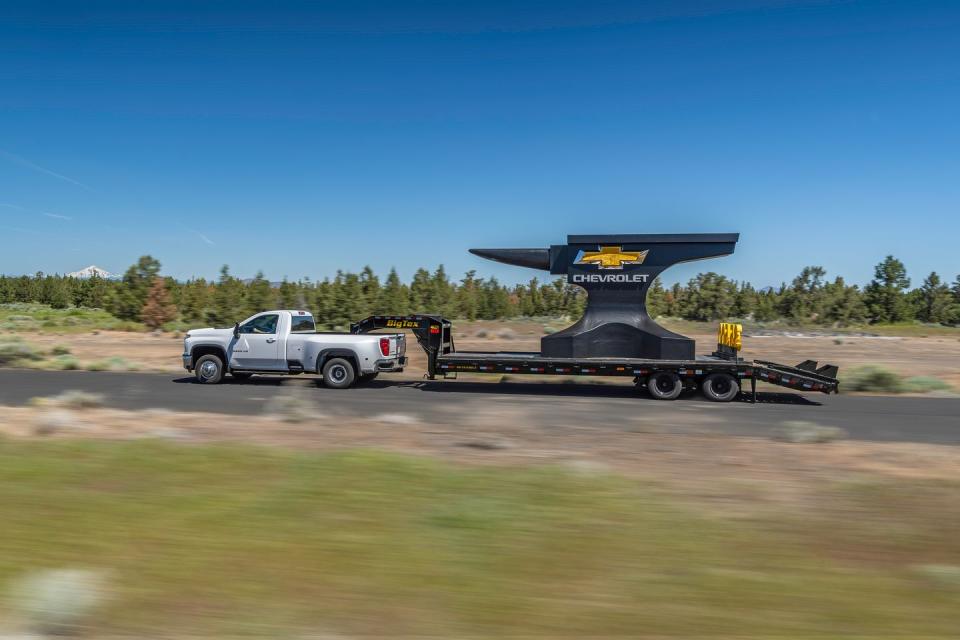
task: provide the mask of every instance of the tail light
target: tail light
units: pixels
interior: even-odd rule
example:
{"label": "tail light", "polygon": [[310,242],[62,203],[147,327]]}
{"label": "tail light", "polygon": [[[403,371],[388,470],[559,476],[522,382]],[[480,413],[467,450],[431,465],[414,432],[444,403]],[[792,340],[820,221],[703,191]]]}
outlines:
{"label": "tail light", "polygon": [[380,350],[383,356],[388,356],[390,351],[390,342],[389,338],[384,337],[379,340],[379,344]]}

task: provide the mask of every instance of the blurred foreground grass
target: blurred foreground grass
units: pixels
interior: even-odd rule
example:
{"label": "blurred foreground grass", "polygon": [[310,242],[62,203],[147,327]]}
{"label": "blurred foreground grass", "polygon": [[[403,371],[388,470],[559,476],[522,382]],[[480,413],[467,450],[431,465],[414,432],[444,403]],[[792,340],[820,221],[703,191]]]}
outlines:
{"label": "blurred foreground grass", "polygon": [[[712,636],[800,638],[844,636],[954,637],[960,626],[960,586],[941,580],[959,560],[957,485],[902,482],[891,492],[874,482],[833,488],[814,517],[731,519],[678,503],[650,485],[617,476],[557,468],[458,468],[428,459],[368,452],[325,454],[234,446],[186,446],[155,442],[33,442],[0,439],[0,588],[42,569],[88,569],[109,576],[109,595],[82,635],[148,637],[347,633],[383,636]],[[16,618],[15,604],[0,600],[0,621]]]}

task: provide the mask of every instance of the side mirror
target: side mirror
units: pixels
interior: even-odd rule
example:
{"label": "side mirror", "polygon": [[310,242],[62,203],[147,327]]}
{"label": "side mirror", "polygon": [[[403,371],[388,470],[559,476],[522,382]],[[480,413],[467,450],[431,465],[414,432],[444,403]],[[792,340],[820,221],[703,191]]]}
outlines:
{"label": "side mirror", "polygon": [[240,335],[240,328],[239,323],[235,323],[235,325],[233,329],[233,335],[235,339],[238,339]]}

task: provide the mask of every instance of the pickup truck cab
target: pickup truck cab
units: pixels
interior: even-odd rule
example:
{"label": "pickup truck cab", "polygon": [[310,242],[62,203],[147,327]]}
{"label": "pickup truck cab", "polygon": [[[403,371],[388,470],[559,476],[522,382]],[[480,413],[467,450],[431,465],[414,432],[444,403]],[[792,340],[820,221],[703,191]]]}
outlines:
{"label": "pickup truck cab", "polygon": [[401,372],[405,363],[405,338],[403,333],[365,335],[317,332],[312,314],[302,310],[276,310],[259,313],[227,329],[206,328],[189,331],[184,338],[183,367],[195,374],[197,381],[204,384],[218,384],[228,372],[235,379],[246,379],[255,374],[281,374],[292,375],[309,373],[322,375],[324,386],[340,389],[352,386],[355,382],[372,380],[381,371]]}

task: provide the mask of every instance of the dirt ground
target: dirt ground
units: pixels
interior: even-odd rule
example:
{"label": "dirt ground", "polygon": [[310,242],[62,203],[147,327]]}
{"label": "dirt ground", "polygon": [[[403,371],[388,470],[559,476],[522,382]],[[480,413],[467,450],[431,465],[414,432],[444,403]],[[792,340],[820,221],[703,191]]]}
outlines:
{"label": "dirt ground", "polygon": [[[843,370],[860,365],[879,365],[908,376],[932,376],[941,378],[960,390],[960,338],[942,335],[932,335],[928,337],[830,336],[785,332],[777,335],[745,335],[742,355],[746,358],[770,360],[787,364],[796,364],[808,358],[837,365]],[[182,337],[170,334],[148,334],[117,332],[100,333],[66,335],[46,334],[24,337],[42,349],[48,350],[57,345],[67,345],[82,367],[88,363],[115,357],[122,358],[140,370],[181,372]],[[557,323],[545,324],[531,321],[479,322],[457,322],[453,328],[457,350],[539,351],[539,341],[546,328],[557,330],[564,325]],[[425,357],[410,333],[407,347],[411,363],[401,378],[420,379],[425,371]],[[716,338],[711,329],[710,333],[689,333],[697,342],[698,353],[709,353],[714,349]]]}

